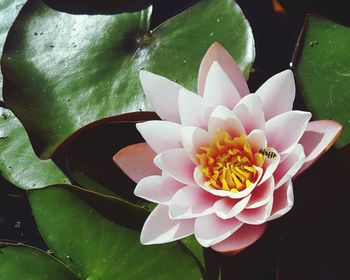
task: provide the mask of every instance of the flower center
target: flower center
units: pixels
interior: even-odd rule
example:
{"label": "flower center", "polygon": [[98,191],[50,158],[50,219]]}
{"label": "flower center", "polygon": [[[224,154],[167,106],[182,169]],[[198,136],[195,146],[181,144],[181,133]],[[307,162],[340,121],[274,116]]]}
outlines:
{"label": "flower center", "polygon": [[258,176],[256,166],[262,167],[264,163],[264,156],[260,151],[253,152],[246,135],[232,138],[227,132],[219,128],[209,146],[200,146],[200,152],[196,154],[196,155],[200,162],[199,168],[208,184],[214,188],[235,192],[240,192],[249,187],[254,183]]}

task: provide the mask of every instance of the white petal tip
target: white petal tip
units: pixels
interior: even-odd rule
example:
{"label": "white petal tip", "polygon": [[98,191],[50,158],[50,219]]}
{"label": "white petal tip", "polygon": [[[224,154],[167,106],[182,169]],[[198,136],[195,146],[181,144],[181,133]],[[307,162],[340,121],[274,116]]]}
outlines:
{"label": "white petal tip", "polygon": [[152,74],[152,73],[146,70],[143,70],[143,69],[139,71],[139,75],[140,79],[141,79],[146,76]]}
{"label": "white petal tip", "polygon": [[216,60],[214,60],[211,67],[220,67],[221,69],[220,64],[217,60]]}
{"label": "white petal tip", "polygon": [[149,245],[156,244],[151,242],[153,241],[145,239],[141,233],[140,239],[140,243],[143,245]]}
{"label": "white petal tip", "polygon": [[143,124],[145,123],[138,123],[136,124],[136,128],[141,134],[141,131],[144,125]]}
{"label": "white petal tip", "polygon": [[157,155],[156,155],[153,161],[156,166],[161,169],[162,165],[162,161],[161,156],[163,155],[159,154]]}
{"label": "white petal tip", "polygon": [[140,191],[141,187],[140,189],[139,184],[137,184],[134,190],[134,195],[138,197],[142,197],[143,194],[141,190]]}
{"label": "white petal tip", "polygon": [[198,242],[202,247],[207,248],[213,245],[212,243],[214,242],[212,242],[207,240],[203,240],[197,237],[196,238]]}
{"label": "white petal tip", "polygon": [[294,77],[293,71],[289,69],[288,69],[286,70],[285,70],[280,73],[281,75],[285,75],[287,77]]}
{"label": "white petal tip", "polygon": [[143,86],[147,86],[147,85],[152,83],[155,77],[159,76],[155,74],[146,70],[140,70],[139,73],[139,78],[142,85]]}

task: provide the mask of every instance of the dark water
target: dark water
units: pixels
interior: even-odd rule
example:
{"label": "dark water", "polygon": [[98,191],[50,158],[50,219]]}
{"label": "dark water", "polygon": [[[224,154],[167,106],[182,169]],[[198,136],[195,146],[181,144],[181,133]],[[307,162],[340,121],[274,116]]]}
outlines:
{"label": "dark water", "polygon": [[35,246],[45,250],[47,248],[36,228],[36,224],[32,215],[25,191],[20,190],[0,177],[0,241],[16,242],[23,243]]}

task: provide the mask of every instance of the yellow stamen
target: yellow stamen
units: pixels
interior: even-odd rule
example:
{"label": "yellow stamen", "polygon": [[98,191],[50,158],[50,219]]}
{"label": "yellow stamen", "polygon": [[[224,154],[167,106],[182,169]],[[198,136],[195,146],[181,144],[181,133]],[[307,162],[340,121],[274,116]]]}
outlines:
{"label": "yellow stamen", "polygon": [[222,129],[218,129],[211,143],[207,146],[200,147],[198,155],[196,155],[199,161],[199,169],[202,173],[206,182],[214,188],[234,192],[238,192],[250,187],[255,181],[257,179],[258,173],[255,167],[262,167],[264,163],[264,156],[258,151],[253,150],[246,136],[242,135],[238,137],[231,137],[231,135]]}
{"label": "yellow stamen", "polygon": [[260,153],[259,152],[254,154],[254,159],[256,166],[262,167],[264,162],[264,156]]}

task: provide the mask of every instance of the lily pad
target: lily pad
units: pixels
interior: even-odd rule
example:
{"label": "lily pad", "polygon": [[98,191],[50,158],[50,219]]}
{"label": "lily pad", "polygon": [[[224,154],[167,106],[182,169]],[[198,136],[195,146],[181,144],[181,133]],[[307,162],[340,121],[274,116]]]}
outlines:
{"label": "lily pad", "polygon": [[52,187],[43,189],[30,191],[28,195],[38,227],[49,247],[55,255],[82,279],[169,279],[203,279],[194,258],[185,254],[179,246],[175,243],[151,246],[142,246],[139,241],[139,233],[120,226],[106,219],[71,192],[61,187]]}
{"label": "lily pad", "polygon": [[82,188],[77,186],[71,185],[62,185],[60,186],[72,192],[78,196],[90,206],[101,214],[106,218],[120,225],[131,229],[140,231],[147,217],[151,213],[148,209],[139,205],[132,204],[132,203],[115,196],[106,195]]}
{"label": "lily pad", "polygon": [[136,11],[147,8],[151,4],[152,0],[88,0],[90,1],[82,0],[77,0],[73,1],[69,0],[41,0],[46,4],[56,10],[73,14],[110,14],[126,12],[131,12]]}
{"label": "lily pad", "polygon": [[27,246],[10,244],[4,243],[0,243],[0,280],[18,279],[35,280],[41,279],[60,280],[80,280],[71,270],[58,260],[46,253],[38,249]]}
{"label": "lily pad", "polygon": [[74,171],[70,171],[70,175],[75,183],[76,183],[80,186],[81,186],[85,189],[89,190],[105,195],[112,196],[116,196],[116,194],[93,179],[87,175],[82,171],[78,170],[72,170]]}
{"label": "lily pad", "polygon": [[293,65],[296,75],[296,79],[301,93],[308,108],[313,114],[313,119],[333,119],[338,121],[344,126],[344,131],[337,141],[335,145],[339,148],[349,143],[350,135],[350,112],[348,106],[350,103],[350,54],[349,50],[350,42],[350,29],[321,17],[315,16],[309,16],[306,20],[301,36],[298,43],[294,60]]}
{"label": "lily pad", "polygon": [[[25,190],[35,189],[47,187],[52,185],[63,184],[67,188],[73,191],[90,204],[101,213],[110,219],[131,228],[140,230],[149,213],[146,209],[133,204],[107,192],[105,187],[101,186],[97,189],[96,184],[91,184],[90,191],[84,190],[76,186],[70,185],[66,185],[69,181],[60,169],[50,160],[43,161],[36,157],[25,131],[21,124],[9,110],[0,107],[0,170],[3,177],[16,186]],[[102,194],[98,193],[102,190]]]}
{"label": "lily pad", "polygon": [[[120,198],[115,196],[115,194],[111,195],[106,195],[71,185],[63,185],[61,186],[77,195],[91,207],[110,220],[116,222],[117,224],[130,229],[141,231],[143,225],[147,217],[155,206],[153,203],[140,203],[140,205],[133,204]],[[204,271],[204,263],[203,248],[192,235],[183,239],[178,243],[184,250],[193,256],[198,264],[201,271]],[[103,188],[102,190],[107,189],[94,182],[89,182],[89,188],[93,189],[93,187],[97,185]],[[87,180],[90,178],[87,177],[82,180]]]}
{"label": "lily pad", "polygon": [[204,267],[205,265],[204,253],[204,249],[198,242],[194,236],[195,235],[191,235],[191,236],[185,238],[181,240],[181,243],[183,243],[197,259],[202,266]]}
{"label": "lily pad", "polygon": [[76,131],[90,123],[107,117],[142,110],[151,110],[150,105],[143,95],[137,73],[143,68],[172,79],[192,90],[196,90],[197,75],[200,62],[206,51],[213,42],[218,41],[232,54],[247,77],[254,58],[254,41],[251,29],[241,10],[233,0],[201,0],[176,16],[165,22],[151,32],[149,28],[151,12],[151,7],[138,12],[113,15],[75,15],[57,12],[37,0],[30,0],[24,7],[10,31],[4,49],[2,68],[4,75],[4,97],[6,105],[12,110],[25,126],[35,151],[42,158],[47,158],[53,155],[62,144]]}
{"label": "lily pad", "polygon": [[60,169],[50,160],[43,161],[36,156],[31,146],[25,130],[17,118],[8,110],[0,107],[0,173],[4,178],[16,186],[24,190],[42,188],[51,185],[68,183],[69,181]]}
{"label": "lily pad", "polygon": [[[9,30],[16,17],[24,4],[27,0],[2,0],[0,4],[0,56],[1,56],[6,37]],[[2,101],[3,100],[2,95],[2,88],[3,78],[0,70],[0,101]]]}

